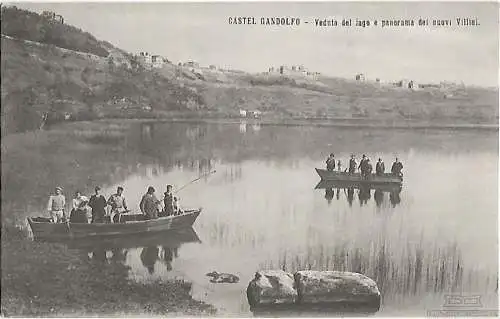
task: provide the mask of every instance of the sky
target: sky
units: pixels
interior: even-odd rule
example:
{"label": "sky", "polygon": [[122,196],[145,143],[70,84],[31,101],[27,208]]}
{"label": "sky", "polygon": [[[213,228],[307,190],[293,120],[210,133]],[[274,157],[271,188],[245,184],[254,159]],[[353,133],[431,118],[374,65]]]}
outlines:
{"label": "sky", "polygon": [[[331,2],[301,3],[297,2],[181,3],[42,3],[15,3],[17,7],[38,12],[48,9],[64,16],[66,23],[80,28],[129,52],[136,53],[143,51],[162,55],[176,63],[194,59],[202,65],[214,64],[221,67],[256,72],[267,71],[269,67],[283,65],[303,65],[310,70],[333,76],[352,78],[358,73],[364,73],[367,79],[379,78],[384,82],[394,81],[406,78],[421,83],[447,81],[463,82],[468,85],[497,86],[499,63],[498,45],[499,31],[499,8],[497,3],[445,2]],[[379,26],[361,27],[316,27],[313,21],[317,19],[335,19],[340,23],[342,19],[363,20],[372,20],[419,19],[448,19],[454,24],[450,27],[422,26],[406,27],[383,27]],[[260,25],[260,17],[294,17],[302,19],[299,26],[272,26]],[[228,23],[229,17],[256,17],[258,25],[233,25]],[[460,27],[456,25],[456,18],[477,18],[481,25],[473,27]]]}

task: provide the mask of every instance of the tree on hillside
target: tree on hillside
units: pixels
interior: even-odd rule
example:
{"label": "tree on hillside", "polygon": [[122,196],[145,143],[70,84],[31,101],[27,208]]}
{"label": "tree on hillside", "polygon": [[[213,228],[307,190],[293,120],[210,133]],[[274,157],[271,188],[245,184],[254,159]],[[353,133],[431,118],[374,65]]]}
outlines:
{"label": "tree on hillside", "polygon": [[25,10],[21,10],[14,7],[2,7],[1,16],[1,25],[2,33],[16,38],[55,45],[62,48],[94,54],[104,57],[108,56],[108,52],[95,37],[90,34],[72,26],[59,23],[54,23],[53,19],[48,19],[41,16],[36,13]]}
{"label": "tree on hillside", "polygon": [[8,123],[8,132],[21,132],[38,129],[41,123],[41,112],[36,107],[38,103],[37,98],[37,94],[33,87],[14,91],[8,94],[6,101],[12,108],[12,123]]}

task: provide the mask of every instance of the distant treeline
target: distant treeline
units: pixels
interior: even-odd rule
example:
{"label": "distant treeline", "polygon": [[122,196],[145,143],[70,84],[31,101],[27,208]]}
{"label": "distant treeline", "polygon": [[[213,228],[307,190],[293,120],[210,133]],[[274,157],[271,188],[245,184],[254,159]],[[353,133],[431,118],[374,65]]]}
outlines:
{"label": "distant treeline", "polygon": [[6,7],[2,6],[1,13],[1,32],[6,35],[21,39],[54,45],[62,48],[94,54],[102,57],[106,57],[110,54],[95,37],[90,34],[72,26],[57,22],[33,12],[19,9],[15,6],[11,7]]}

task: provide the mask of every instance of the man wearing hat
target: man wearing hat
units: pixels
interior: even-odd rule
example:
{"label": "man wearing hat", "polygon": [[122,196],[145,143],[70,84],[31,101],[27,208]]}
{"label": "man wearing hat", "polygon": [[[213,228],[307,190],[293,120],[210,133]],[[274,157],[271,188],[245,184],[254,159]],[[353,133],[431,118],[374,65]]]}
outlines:
{"label": "man wearing hat", "polygon": [[149,186],[147,192],[142,198],[139,206],[141,211],[144,215],[146,219],[154,219],[158,218],[158,204],[161,202],[156,198],[155,194],[155,190],[153,186]]}
{"label": "man wearing hat", "polygon": [[99,193],[101,189],[98,185],[95,188],[95,194],[91,196],[90,200],[88,205],[92,208],[92,223],[103,223],[104,221],[104,216],[106,215],[105,208],[107,204],[105,197]]}
{"label": "man wearing hat", "polygon": [[174,197],[172,191],[172,185],[167,185],[167,190],[164,194],[164,208],[163,215],[168,216],[170,216],[174,214]]}
{"label": "man wearing hat", "polygon": [[352,153],[351,158],[349,162],[349,172],[350,174],[354,174],[356,169],[357,164],[355,159],[355,155],[353,154]]}
{"label": "man wearing hat", "polygon": [[333,171],[335,168],[335,158],[333,153],[331,153],[327,159],[326,162],[326,166],[328,171]]}
{"label": "man wearing hat", "polygon": [[385,165],[381,158],[379,158],[377,163],[376,164],[376,175],[383,175],[385,172]]}
{"label": "man wearing hat", "polygon": [[62,193],[62,188],[58,186],[58,187],[55,188],[55,195],[51,195],[49,198],[47,209],[52,220],[52,222],[57,223],[62,222],[65,216],[65,211],[64,213],[66,203],[65,201],[65,197]]}
{"label": "man wearing hat", "polygon": [[365,154],[363,154],[361,159],[360,162],[358,169],[360,170],[362,176],[364,177],[366,176],[366,172],[368,160]]}

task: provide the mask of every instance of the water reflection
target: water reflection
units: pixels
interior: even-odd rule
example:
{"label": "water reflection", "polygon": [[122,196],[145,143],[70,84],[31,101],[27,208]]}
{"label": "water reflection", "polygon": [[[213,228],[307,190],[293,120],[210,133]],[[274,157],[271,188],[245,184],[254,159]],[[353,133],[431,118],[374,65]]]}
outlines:
{"label": "water reflection", "polygon": [[325,189],[325,198],[330,205],[334,197],[338,200],[344,196],[350,207],[352,207],[355,197],[356,192],[360,207],[367,205],[372,197],[372,190],[373,192],[373,198],[378,208],[380,208],[386,199],[386,193],[389,193],[389,199],[392,207],[395,207],[401,203],[401,199],[400,195],[403,187],[396,185],[382,185],[378,186],[357,184],[341,182],[322,181],[316,185],[315,189]]}
{"label": "water reflection", "polygon": [[[131,269],[128,274],[135,279],[183,277],[198,284],[199,296],[212,302],[237,314],[247,313],[247,302],[238,295],[245,289],[245,279],[240,285],[211,287],[207,291],[205,273],[215,270],[242,274],[240,278],[251,278],[261,263],[274,263],[268,269],[283,268],[343,269],[363,272],[375,279],[384,291],[385,310],[397,305],[407,291],[417,291],[418,298],[425,299],[429,290],[441,290],[451,282],[466,292],[488,289],[482,278],[489,278],[494,286],[497,281],[497,179],[498,135],[478,132],[396,131],[262,125],[259,132],[249,120],[244,126],[245,134],[240,134],[239,125],[215,125],[175,123],[134,124],[124,132],[125,138],[105,151],[100,145],[69,132],[67,138],[58,137],[37,161],[20,161],[15,152],[7,152],[6,182],[9,186],[2,190],[2,203],[7,218],[23,217],[46,206],[46,189],[51,189],[56,181],[64,183],[69,194],[76,189],[91,189],[96,183],[114,191],[117,185],[124,185],[129,204],[137,208],[141,193],[150,184],[162,190],[168,182],[180,186],[197,177],[198,172],[216,169],[217,173],[183,190],[181,205],[205,208],[208,213],[200,216],[195,225],[204,241],[203,245],[178,245],[157,241],[137,243],[142,239],[120,239],[118,245],[99,241],[85,249],[97,263],[128,265]],[[341,159],[347,159],[351,153],[373,153],[374,157],[391,158],[396,152],[408,168],[405,178],[405,194],[401,197],[401,189],[370,188],[366,190],[352,185],[331,185],[317,191],[311,189],[318,177],[311,170],[321,164],[333,135],[337,141],[334,152]],[[72,158],[78,159],[78,169],[55,150],[51,147],[69,150]],[[458,244],[457,252],[439,253],[454,238]],[[485,165],[483,170],[471,171],[470,167],[479,162]],[[398,208],[398,214],[377,214],[381,211],[391,211],[390,206]],[[451,276],[458,270],[464,272],[463,281]],[[384,234],[388,237],[375,248],[378,238]],[[418,302],[419,311],[429,307]],[[336,208],[333,215],[327,203]],[[279,257],[288,262],[279,263]]]}
{"label": "water reflection", "polygon": [[161,232],[145,235],[138,235],[108,239],[76,240],[68,243],[69,248],[76,249],[86,252],[93,263],[101,265],[114,263],[126,265],[127,261],[127,257],[139,251],[139,258],[142,265],[151,276],[155,271],[155,266],[157,262],[163,263],[169,271],[173,270],[172,263],[179,255],[178,251],[183,244],[190,243],[202,243],[193,228],[189,228],[181,230]]}
{"label": "water reflection", "polygon": [[142,248],[142,252],[141,252],[140,256],[143,266],[147,269],[150,274],[154,274],[154,266],[156,262],[159,258],[158,254],[160,249],[156,246],[148,246],[150,247],[146,247]]}
{"label": "water reflection", "polygon": [[140,126],[141,135],[140,133],[141,139],[141,141],[148,142],[146,141],[150,141],[154,139],[154,127],[153,123],[141,123]]}

